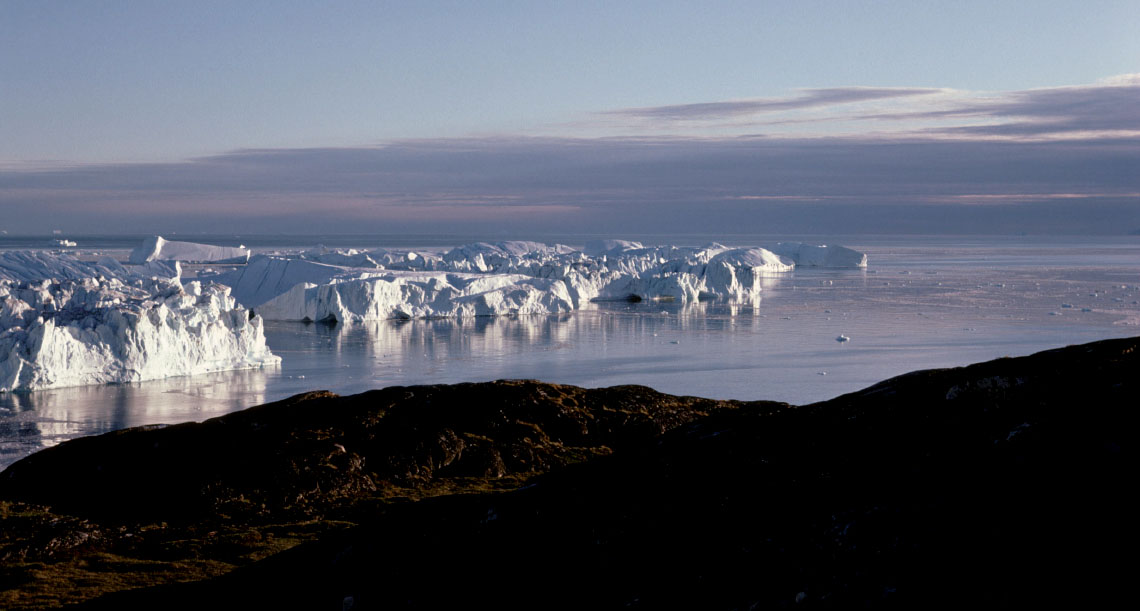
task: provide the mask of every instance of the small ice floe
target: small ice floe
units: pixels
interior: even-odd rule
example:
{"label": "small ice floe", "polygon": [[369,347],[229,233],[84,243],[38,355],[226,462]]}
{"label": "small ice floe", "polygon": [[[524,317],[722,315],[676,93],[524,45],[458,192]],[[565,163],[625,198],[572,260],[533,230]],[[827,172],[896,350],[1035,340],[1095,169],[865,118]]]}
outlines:
{"label": "small ice floe", "polygon": [[817,372],[817,375],[822,376],[826,376],[828,372],[824,371],[819,371],[821,372]]}
{"label": "small ice floe", "polygon": [[1061,314],[1061,313],[1056,311],[1053,311],[1049,312],[1050,317],[1051,316],[1060,316]]}
{"label": "small ice floe", "polygon": [[1091,312],[1093,311],[1092,308],[1084,307],[1082,309],[1081,307],[1081,312]]}
{"label": "small ice floe", "polygon": [[844,343],[850,341],[851,337],[841,334],[837,337],[836,336],[836,341],[840,343]]}
{"label": "small ice floe", "polygon": [[63,247],[77,247],[77,242],[65,239],[59,239],[54,241],[58,246]]}
{"label": "small ice floe", "polygon": [[832,310],[828,309],[825,309],[824,312],[825,313],[829,314],[832,313]]}
{"label": "small ice floe", "polygon": [[1073,308],[1074,306],[1072,304],[1068,303],[1062,303],[1061,306],[1063,308]]}
{"label": "small ice floe", "polygon": [[675,345],[680,344],[680,341],[678,340],[674,340],[670,341],[670,344],[674,344]]}

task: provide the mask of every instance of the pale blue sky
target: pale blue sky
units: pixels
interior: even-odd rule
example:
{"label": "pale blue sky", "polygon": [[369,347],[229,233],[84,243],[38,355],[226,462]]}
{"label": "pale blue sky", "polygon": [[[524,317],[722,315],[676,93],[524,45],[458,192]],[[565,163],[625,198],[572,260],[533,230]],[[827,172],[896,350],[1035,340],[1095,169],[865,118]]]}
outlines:
{"label": "pale blue sky", "polygon": [[778,213],[791,232],[830,231],[820,219],[847,230],[872,217],[865,230],[934,231],[955,219],[955,230],[1015,231],[1021,219],[1032,218],[1035,232],[1112,232],[1140,228],[1140,1],[1034,1],[538,2],[84,1],[0,0],[0,229],[28,232],[44,230],[155,231],[229,228],[234,221],[274,231],[364,231],[510,225],[533,230],[636,228],[650,219],[663,231],[686,227],[699,215],[709,230],[757,226]]}
{"label": "pale blue sky", "polygon": [[0,10],[0,161],[38,160],[95,161],[174,160],[244,148],[372,145],[392,139],[497,134],[550,133],[591,113],[626,108],[793,95],[797,89],[845,86],[933,87],[975,91],[1000,91],[1090,83],[1100,78],[1140,70],[1140,2],[957,1],[615,2],[405,2],[217,1],[169,2],[4,0]]}

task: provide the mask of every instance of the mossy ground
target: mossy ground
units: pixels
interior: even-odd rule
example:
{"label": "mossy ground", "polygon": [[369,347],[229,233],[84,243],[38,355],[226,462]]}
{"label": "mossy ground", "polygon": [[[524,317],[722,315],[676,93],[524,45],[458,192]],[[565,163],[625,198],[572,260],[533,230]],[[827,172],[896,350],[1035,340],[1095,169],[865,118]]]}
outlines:
{"label": "mossy ground", "polygon": [[[133,523],[106,525],[54,512],[46,506],[0,500],[0,608],[11,610],[51,609],[90,600],[112,592],[182,582],[192,582],[220,576],[335,531],[345,530],[357,525],[356,518],[373,519],[382,515],[390,506],[450,495],[498,493],[516,490],[533,478],[533,474],[490,478],[468,477],[444,478],[413,486],[398,486],[385,481],[377,492],[341,505],[320,518],[286,522],[275,522],[222,515],[209,522],[179,525],[166,523],[148,524]],[[608,448],[594,452],[580,452],[575,455],[577,461],[608,452]]]}

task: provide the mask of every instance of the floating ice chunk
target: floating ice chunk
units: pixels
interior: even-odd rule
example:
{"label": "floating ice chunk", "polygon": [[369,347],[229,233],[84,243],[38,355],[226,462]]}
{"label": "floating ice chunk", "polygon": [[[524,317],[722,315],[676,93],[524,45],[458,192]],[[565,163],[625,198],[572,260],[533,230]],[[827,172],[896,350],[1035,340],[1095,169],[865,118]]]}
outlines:
{"label": "floating ice chunk", "polygon": [[65,239],[54,240],[56,244],[61,247],[76,247],[78,244],[74,241],[69,240]]}
{"label": "floating ice chunk", "polygon": [[840,343],[844,343],[850,341],[851,338],[845,335],[841,334],[837,337],[836,336],[836,341]]}
{"label": "floating ice chunk", "polygon": [[518,271],[520,267],[527,267],[563,255],[575,253],[574,249],[560,244],[549,245],[530,241],[506,241],[493,243],[480,242],[457,247],[444,254],[442,258],[443,262],[451,264],[450,269],[454,271],[466,271],[512,273]]}
{"label": "floating ice chunk", "polygon": [[264,366],[279,362],[266,346],[260,318],[251,319],[246,310],[236,307],[226,287],[190,282],[185,290],[175,279],[150,279],[88,278],[76,280],[0,281],[0,391],[29,390],[92,384],[133,382],[214,371]]}
{"label": "floating ice chunk", "polygon": [[316,248],[301,253],[297,256],[302,259],[332,265],[359,268],[383,268],[382,264],[373,259],[370,254],[353,249],[337,250],[331,250],[319,244]]}
{"label": "floating ice chunk", "polygon": [[586,242],[583,249],[583,253],[590,257],[598,257],[604,255],[617,255],[623,252],[631,250],[645,248],[640,242],[612,239],[604,240],[592,240]]}
{"label": "floating ice chunk", "polygon": [[188,263],[244,263],[248,261],[250,256],[250,251],[243,247],[224,247],[187,242],[168,241],[159,236],[153,236],[146,239],[130,253],[129,262],[133,264],[142,264],[156,260],[175,260]]}
{"label": "floating ice chunk", "polygon": [[2,251],[0,255],[0,280],[19,281],[62,280],[77,280],[102,276],[107,278],[114,277],[124,278],[132,276],[134,272],[127,270],[115,260],[106,257],[95,263],[81,261],[69,255],[51,253],[43,251]]}
{"label": "floating ice chunk", "polygon": [[867,264],[867,255],[846,247],[835,245],[813,245],[796,242],[783,242],[778,244],[770,250],[778,255],[789,258],[795,265],[809,267],[854,268],[865,268]]}
{"label": "floating ice chunk", "polygon": [[340,267],[301,259],[262,255],[252,257],[246,266],[216,275],[206,277],[206,279],[232,287],[232,294],[239,303],[248,308],[254,308],[288,291],[299,283],[325,283],[335,278],[351,274],[351,270]]}
{"label": "floating ice chunk", "polygon": [[390,272],[373,277],[354,279],[338,279],[326,284],[305,283],[294,286],[290,291],[259,306],[256,311],[266,319],[350,322],[391,319],[459,317],[572,312],[575,304],[561,281],[508,274],[463,274],[439,272]]}
{"label": "floating ice chunk", "polygon": [[725,250],[716,254],[711,258],[710,263],[724,262],[736,267],[748,267],[756,271],[777,272],[784,272],[791,271],[794,266],[787,263],[773,252],[762,248],[751,248],[749,249],[741,249]]}
{"label": "floating ice chunk", "polygon": [[[370,262],[387,270],[383,272],[321,263],[310,259],[331,260],[326,248],[290,257],[252,257],[247,267],[208,277],[231,286],[239,302],[270,318],[348,321],[395,317],[424,317],[556,312],[579,308],[593,300],[648,300],[756,302],[768,277],[794,269],[793,261],[761,248],[730,248],[714,242],[701,247],[645,247],[634,241],[608,240],[589,243],[584,253],[563,245],[521,241],[467,244],[441,255],[380,250],[367,253],[368,260],[334,259],[342,263]],[[475,276],[494,285],[477,307],[471,293]],[[334,254],[350,258],[363,254],[351,251]],[[840,254],[842,247],[822,247]]]}

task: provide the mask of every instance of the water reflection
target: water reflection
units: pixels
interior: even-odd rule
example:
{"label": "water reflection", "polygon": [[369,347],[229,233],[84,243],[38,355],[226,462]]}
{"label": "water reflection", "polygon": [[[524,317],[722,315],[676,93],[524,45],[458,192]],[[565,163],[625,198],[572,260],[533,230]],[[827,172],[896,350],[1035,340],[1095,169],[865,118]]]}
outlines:
{"label": "water reflection", "polygon": [[33,451],[54,445],[73,437],[96,434],[144,424],[169,423],[206,419],[266,401],[267,381],[276,373],[275,368],[215,373],[130,384],[76,387],[34,392],[0,393],[0,466],[4,466]]}
{"label": "water reflection", "polygon": [[[279,368],[213,374],[130,385],[81,387],[22,394],[0,394],[0,468],[33,451],[69,438],[138,425],[198,420],[320,388],[347,395],[384,386],[527,378],[589,386],[644,384],[665,392],[723,398],[770,399],[801,403],[830,398],[913,369],[951,366],[1109,337],[1134,334],[1140,311],[1135,264],[1095,269],[1064,265],[1061,256],[1054,255],[1055,268],[1008,264],[995,268],[980,254],[969,252],[973,262],[943,267],[940,259],[881,253],[873,270],[804,269],[764,278],[763,301],[742,304],[645,302],[600,303],[568,315],[393,321],[334,326],[270,321],[265,328],[268,345],[284,359]],[[845,344],[834,341],[840,333],[853,338]]]}

